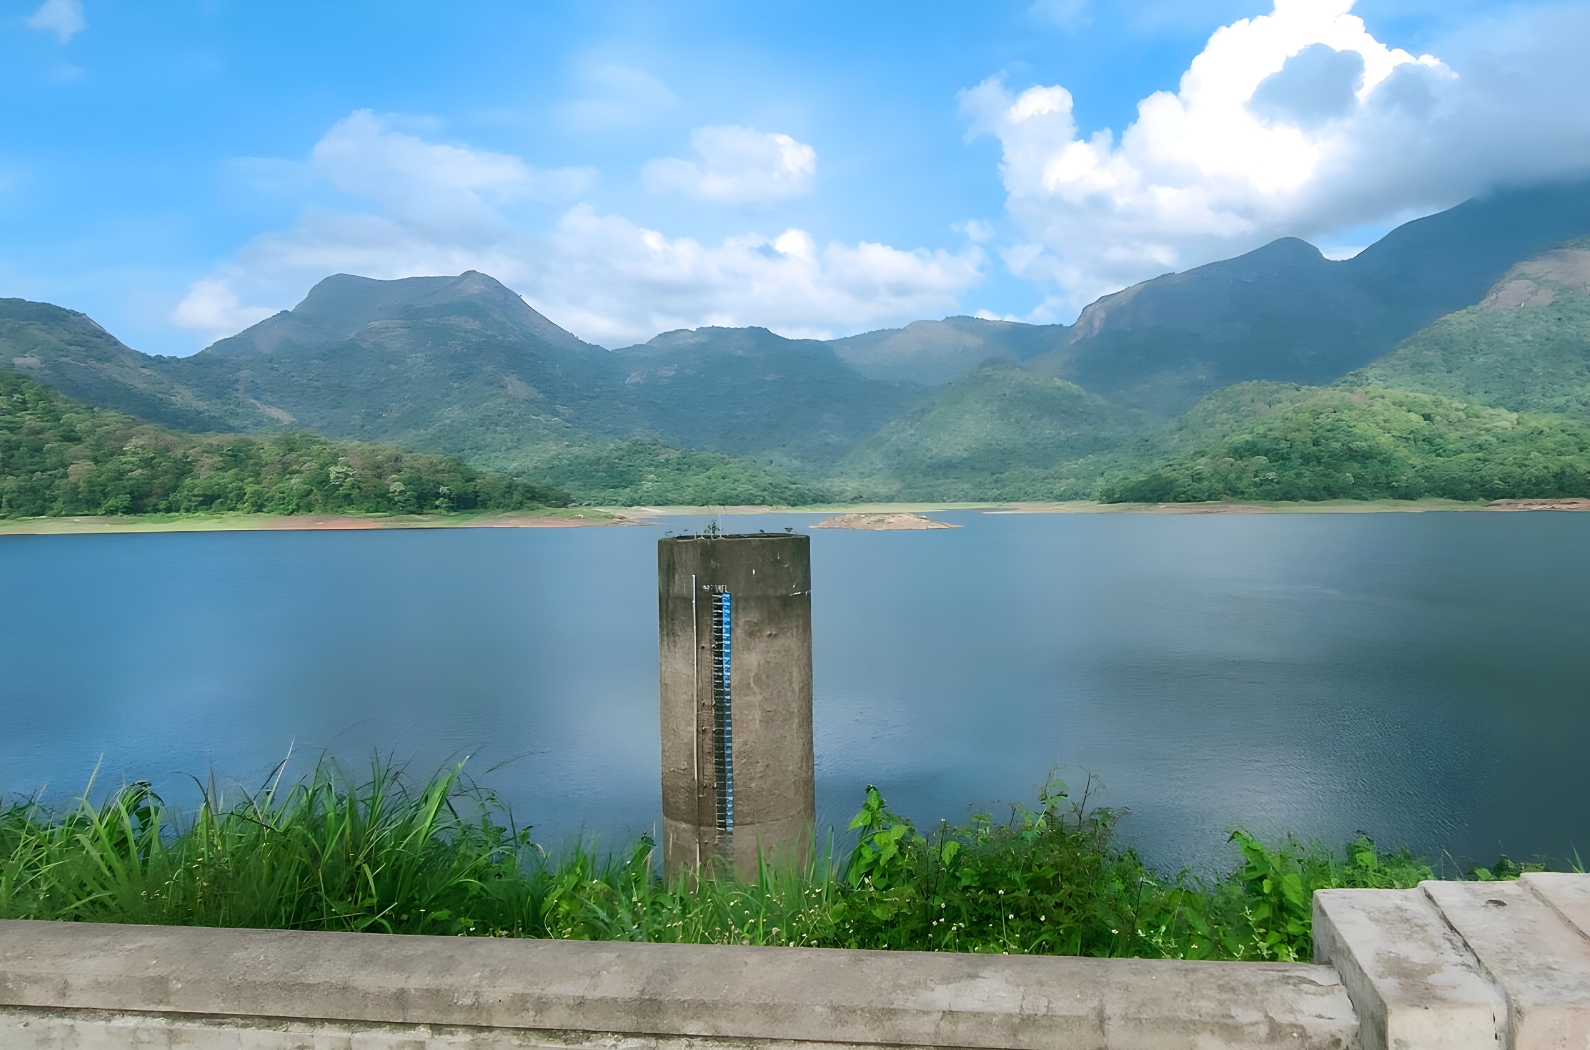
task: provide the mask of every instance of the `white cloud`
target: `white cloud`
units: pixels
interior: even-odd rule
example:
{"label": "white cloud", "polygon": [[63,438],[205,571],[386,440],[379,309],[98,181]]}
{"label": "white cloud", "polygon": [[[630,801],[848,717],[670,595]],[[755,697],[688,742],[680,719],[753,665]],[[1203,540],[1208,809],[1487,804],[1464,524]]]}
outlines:
{"label": "white cloud", "polygon": [[173,321],[181,327],[228,333],[235,333],[275,313],[271,308],[242,306],[236,293],[227,281],[219,279],[202,279],[194,284],[173,315]]}
{"label": "white cloud", "polygon": [[26,19],[26,24],[31,28],[55,33],[60,43],[65,44],[77,33],[86,28],[81,0],[46,0],[35,12]]}
{"label": "white cloud", "polygon": [[1443,56],[1411,54],[1376,40],[1350,11],[1353,0],[1277,0],[1272,13],[1219,28],[1187,69],[1176,92],[1160,91],[1139,102],[1137,119],[1118,139],[1107,129],[1084,135],[1073,119],[1072,96],[1061,86],[1037,86],[1015,94],[997,77],[961,93],[972,134],[994,134],[1003,144],[1002,172],[1009,210],[1026,237],[1002,253],[1012,272],[1057,287],[1037,316],[1064,319],[1095,296],[1163,272],[1233,255],[1286,234],[1314,237],[1403,213],[1435,211],[1502,182],[1526,182],[1590,169],[1590,112],[1579,103],[1590,90],[1590,73],[1574,52],[1590,31],[1590,16],[1582,5],[1535,9],[1431,48]]}
{"label": "white cloud", "polygon": [[645,187],[652,193],[679,193],[698,199],[737,204],[768,204],[807,195],[813,188],[817,156],[814,148],[785,134],[763,133],[744,126],[700,127],[691,133],[691,143],[701,163],[674,158],[653,159],[641,168]]}
{"label": "white cloud", "polygon": [[610,62],[584,61],[577,65],[575,79],[582,92],[580,96],[560,103],[554,111],[558,122],[565,130],[577,133],[600,133],[635,127],[678,105],[678,98],[663,82],[644,70]]}
{"label": "white cloud", "polygon": [[962,234],[971,242],[975,244],[983,244],[994,240],[996,233],[995,228],[989,223],[975,219],[969,219],[964,222],[951,224],[950,228],[954,231]]}
{"label": "white cloud", "polygon": [[525,297],[539,310],[589,339],[616,346],[667,330],[705,325],[760,325],[789,336],[825,337],[953,310],[959,295],[980,280],[983,255],[975,246],[959,254],[926,250],[906,251],[875,243],[817,245],[807,232],[792,228],[771,239],[754,233],[726,239],[717,246],[705,246],[688,237],[672,238],[580,204],[563,217],[551,239],[548,266],[532,281]]}
{"label": "white cloud", "polygon": [[540,169],[514,156],[463,146],[431,143],[397,131],[369,110],[358,110],[332,127],[312,151],[313,165],[344,193],[377,203],[389,213],[412,225],[459,227],[475,232],[495,228],[499,222],[494,206],[528,199],[545,202],[568,201],[592,186],[597,174],[592,168]]}
{"label": "white cloud", "polygon": [[663,330],[709,324],[763,325],[788,335],[839,334],[954,310],[959,294],[980,280],[985,255],[974,244],[961,252],[903,250],[867,242],[820,246],[804,230],[790,229],[772,237],[750,232],[712,245],[651,230],[580,203],[566,209],[549,232],[528,227],[509,205],[523,199],[551,200],[589,182],[582,169],[538,170],[519,158],[459,144],[441,145],[398,131],[368,111],[358,111],[332,127],[313,150],[309,169],[366,205],[363,210],[306,209],[292,228],[259,236],[194,285],[173,316],[174,322],[218,338],[297,301],[309,285],[334,272],[349,272],[383,279],[481,270],[502,280],[556,322],[590,340],[614,346],[646,339]]}

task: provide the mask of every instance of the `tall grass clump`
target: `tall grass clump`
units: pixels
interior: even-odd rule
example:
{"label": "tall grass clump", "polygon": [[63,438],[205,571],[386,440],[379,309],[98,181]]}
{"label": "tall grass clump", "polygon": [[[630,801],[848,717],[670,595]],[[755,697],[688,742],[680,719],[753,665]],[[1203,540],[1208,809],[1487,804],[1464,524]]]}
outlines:
{"label": "tall grass clump", "polygon": [[1075,802],[1057,780],[1043,788],[1035,806],[1015,805],[1003,819],[986,813],[921,832],[871,787],[851,827],[857,842],[844,856],[821,851],[799,868],[764,867],[745,883],[714,874],[663,879],[650,837],[610,854],[580,843],[552,856],[542,851],[495,798],[452,767],[420,783],[380,760],[359,776],[325,760],[297,782],[282,786],[280,773],[256,793],[236,791],[229,803],[211,782],[193,814],[179,814],[142,781],[60,813],[29,799],[0,806],[0,918],[430,934],[1179,958],[1300,959],[1310,956],[1311,893],[1335,886],[1408,887],[1433,874],[1407,851],[1387,855],[1361,837],[1341,855],[1294,840],[1270,846],[1239,830],[1233,837],[1244,863],[1223,879],[1157,873],[1115,842],[1120,812],[1090,804],[1094,781]]}
{"label": "tall grass clump", "polygon": [[146,781],[124,786],[95,807],[86,797],[64,815],[47,814],[37,803],[15,804],[0,813],[0,916],[18,918],[295,929],[423,933],[473,932],[475,909],[495,904],[494,920],[504,929],[521,932],[511,907],[519,894],[495,892],[499,883],[515,880],[526,837],[493,818],[491,798],[463,782],[460,769],[447,770],[415,785],[398,769],[376,761],[363,779],[330,762],[321,762],[307,777],[284,788],[278,778],[256,794],[243,793],[228,807],[212,781],[197,812],[186,817],[162,801]]}

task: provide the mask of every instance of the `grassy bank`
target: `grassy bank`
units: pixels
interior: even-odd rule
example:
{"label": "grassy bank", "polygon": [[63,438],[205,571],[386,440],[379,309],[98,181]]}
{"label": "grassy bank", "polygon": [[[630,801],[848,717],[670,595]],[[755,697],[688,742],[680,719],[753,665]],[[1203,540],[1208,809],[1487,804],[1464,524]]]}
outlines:
{"label": "grassy bank", "polygon": [[625,515],[594,508],[547,508],[519,511],[461,511],[433,514],[371,514],[283,515],[236,512],[184,514],[0,518],[0,534],[56,535],[61,534],[192,532],[233,531],[358,530],[436,528],[503,527],[567,527],[593,525],[635,524]]}
{"label": "grassy bank", "polygon": [[[1405,851],[1387,854],[1362,838],[1338,854],[1293,840],[1270,845],[1237,831],[1243,864],[1223,879],[1154,872],[1116,842],[1117,813],[1068,796],[1063,785],[1053,781],[1033,806],[922,831],[892,812],[873,788],[852,824],[857,844],[842,856],[820,856],[802,870],[764,870],[754,884],[715,879],[664,881],[656,872],[654,844],[646,837],[609,856],[579,847],[548,856],[493,796],[451,769],[421,784],[378,762],[359,777],[324,762],[295,784],[276,781],[253,793],[207,786],[196,813],[179,815],[144,782],[124,787],[96,806],[85,799],[62,813],[23,799],[0,807],[0,918],[435,934],[1187,958],[1304,959],[1310,957],[1310,895],[1314,889],[1343,886],[1407,887],[1432,876],[1430,867]],[[1504,877],[1518,870],[1504,862],[1470,877]]]}
{"label": "grassy bank", "polygon": [[998,503],[864,503],[803,506],[677,506],[655,507],[600,506],[552,507],[521,511],[458,511],[442,514],[352,514],[288,515],[236,512],[176,514],[87,515],[0,518],[0,534],[48,534],[477,527],[529,527],[628,524],[683,515],[737,516],[792,513],[831,515],[858,513],[932,513],[967,511],[1000,514],[1097,514],[1404,513],[1487,510],[1487,503],[1425,498],[1417,500],[1229,501],[1172,504],[1102,503],[1091,501]]}

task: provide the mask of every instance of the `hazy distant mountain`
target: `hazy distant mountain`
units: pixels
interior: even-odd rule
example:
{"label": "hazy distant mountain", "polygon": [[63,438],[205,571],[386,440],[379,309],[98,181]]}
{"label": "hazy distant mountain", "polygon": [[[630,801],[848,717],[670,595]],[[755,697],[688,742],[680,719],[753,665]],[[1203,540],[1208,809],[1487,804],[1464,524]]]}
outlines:
{"label": "hazy distant mountain", "polygon": [[1062,325],[1034,325],[956,315],[941,321],[916,321],[902,329],[880,330],[831,341],[839,358],[867,377],[930,385],[951,382],[990,360],[1024,361],[1059,345],[1068,329]]}
{"label": "hazy distant mountain", "polygon": [[1281,239],[1244,256],[1161,277],[1107,296],[1085,309],[1059,346],[1030,364],[1039,374],[1060,375],[1102,395],[1166,414],[1183,411],[1209,390],[1252,379],[1320,385],[1365,365],[1440,316],[1476,303],[1511,265],[1562,242],[1590,235],[1590,182],[1570,186],[1495,194],[1404,225],[1348,261],[1327,261],[1313,246],[1295,239]]}
{"label": "hazy distant mountain", "polygon": [[759,328],[708,327],[664,333],[648,342],[614,351],[621,355],[663,355],[688,348],[698,362],[710,361],[715,353],[732,354],[741,352],[746,344],[741,333],[762,333],[790,347],[827,348],[822,360],[833,357],[863,378],[898,384],[933,386],[951,382],[990,360],[1023,361],[1057,346],[1067,330],[1063,325],[1035,325],[962,316],[935,321],[916,321],[901,329],[884,329],[832,340],[787,340]]}
{"label": "hazy distant mountain", "polygon": [[919,391],[907,384],[868,378],[841,359],[832,343],[813,340],[790,340],[760,328],[706,328],[665,333],[644,344],[615,351],[610,356],[623,375],[624,403],[644,430],[691,448],[736,454],[767,465],[810,473],[827,469],[855,444],[919,401]]}

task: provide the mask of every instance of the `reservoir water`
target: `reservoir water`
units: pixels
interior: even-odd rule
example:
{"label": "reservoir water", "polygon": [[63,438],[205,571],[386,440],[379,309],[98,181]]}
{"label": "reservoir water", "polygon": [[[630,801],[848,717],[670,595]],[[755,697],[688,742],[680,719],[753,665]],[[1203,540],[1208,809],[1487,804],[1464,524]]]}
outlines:
{"label": "reservoir water", "polygon": [[[1388,847],[1405,844],[1447,865],[1590,853],[1590,514],[1023,515],[964,512],[938,516],[963,528],[918,532],[813,531],[817,786],[821,826],[843,828],[869,782],[918,822],[965,818],[968,804],[1030,799],[1052,770],[1077,787],[1092,770],[1107,788],[1104,803],[1130,810],[1121,831],[1155,865],[1227,868],[1231,827],[1340,843],[1361,830]],[[0,536],[0,791],[70,800],[100,762],[99,785],[148,778],[166,797],[191,805],[197,776],[255,786],[285,754],[358,762],[380,750],[425,773],[457,757],[550,847],[581,833],[615,845],[659,822],[655,541],[665,530],[694,531],[706,519],[666,518],[654,527]],[[776,514],[726,519],[728,531],[807,529],[814,515]]]}

